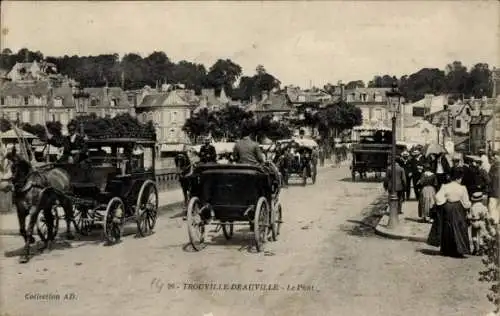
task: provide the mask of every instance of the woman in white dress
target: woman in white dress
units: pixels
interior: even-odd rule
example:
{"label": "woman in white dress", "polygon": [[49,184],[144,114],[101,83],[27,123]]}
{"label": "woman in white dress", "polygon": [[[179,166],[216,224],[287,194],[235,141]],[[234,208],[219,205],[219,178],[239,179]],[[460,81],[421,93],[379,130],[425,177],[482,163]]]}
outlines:
{"label": "woman in white dress", "polygon": [[461,184],[463,176],[463,168],[459,167],[454,169],[451,175],[451,182],[443,185],[436,195],[437,215],[436,219],[433,223],[428,239],[428,243],[434,246],[441,246],[440,251],[442,255],[453,257],[463,257],[470,254],[470,244],[466,217],[467,211],[471,206],[468,193],[466,187]]}

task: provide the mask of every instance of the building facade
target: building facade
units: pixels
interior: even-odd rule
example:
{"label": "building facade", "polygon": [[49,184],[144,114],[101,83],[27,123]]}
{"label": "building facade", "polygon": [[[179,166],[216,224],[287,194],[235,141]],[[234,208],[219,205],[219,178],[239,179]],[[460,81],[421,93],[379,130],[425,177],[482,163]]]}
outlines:
{"label": "building facade", "polygon": [[156,126],[157,140],[160,152],[175,151],[176,145],[190,144],[189,138],[182,128],[187,119],[191,116],[191,113],[197,105],[197,101],[193,91],[185,90],[158,91],[149,89],[145,89],[139,100],[136,110],[136,114],[139,120],[144,123],[150,121]]}

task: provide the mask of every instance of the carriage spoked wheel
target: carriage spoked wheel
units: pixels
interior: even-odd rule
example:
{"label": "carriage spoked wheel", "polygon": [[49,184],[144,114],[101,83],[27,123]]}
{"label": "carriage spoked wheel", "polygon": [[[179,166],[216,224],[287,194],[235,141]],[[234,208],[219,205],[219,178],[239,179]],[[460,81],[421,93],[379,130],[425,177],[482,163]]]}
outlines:
{"label": "carriage spoked wheel", "polygon": [[205,241],[205,224],[201,216],[201,203],[198,197],[192,197],[189,202],[187,210],[187,225],[190,242],[193,247],[196,251],[201,251],[206,246]]}
{"label": "carriage spoked wheel", "polygon": [[273,241],[277,241],[280,233],[280,229],[282,222],[282,207],[281,203],[277,203],[274,207],[272,211],[271,220],[271,231],[272,239]]}
{"label": "carriage spoked wheel", "polygon": [[153,182],[148,180],[143,185],[139,193],[136,208],[136,219],[138,231],[138,234],[142,237],[149,235],[153,232],[156,222],[158,210],[158,192],[156,187]]}
{"label": "carriage spoked wheel", "polygon": [[268,203],[264,197],[260,197],[258,201],[255,209],[255,213],[254,217],[253,226],[256,244],[256,248],[258,252],[263,251],[264,244],[266,243],[268,236],[270,216]]}
{"label": "carriage spoked wheel", "polygon": [[83,235],[84,236],[88,236],[92,230],[93,220],[91,219],[87,210],[84,211],[80,209],[76,208],[74,208],[74,220],[75,226],[79,234]]}
{"label": "carriage spoked wheel", "polygon": [[114,244],[120,241],[122,234],[125,221],[125,207],[123,201],[117,197],[113,197],[109,202],[106,208],[104,219],[104,234],[105,238],[110,244]]}
{"label": "carriage spoked wheel", "polygon": [[[44,215],[43,210],[41,210],[38,215],[36,223],[36,226],[37,232],[40,238],[45,243],[48,239],[48,229],[47,220]],[[53,237],[57,236],[58,231],[59,227],[59,216],[58,209],[60,206],[56,204],[55,204],[51,207],[51,211],[53,219]]]}
{"label": "carriage spoked wheel", "polygon": [[232,223],[224,223],[221,225],[222,227],[223,234],[226,239],[226,240],[230,240],[233,236],[234,230],[234,224]]}

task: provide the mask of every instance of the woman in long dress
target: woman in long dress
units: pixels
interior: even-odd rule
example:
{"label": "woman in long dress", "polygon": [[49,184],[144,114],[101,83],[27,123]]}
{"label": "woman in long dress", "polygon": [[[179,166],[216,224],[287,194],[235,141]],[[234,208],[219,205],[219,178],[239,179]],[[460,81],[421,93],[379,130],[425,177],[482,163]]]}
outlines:
{"label": "woman in long dress", "polygon": [[418,184],[422,189],[419,199],[418,208],[418,216],[425,222],[430,222],[431,212],[435,205],[435,200],[436,188],[438,184],[436,176],[431,170],[432,167],[427,163],[424,167],[424,172],[418,182]]}
{"label": "woman in long dress", "polygon": [[466,212],[471,206],[467,189],[461,183],[463,176],[463,169],[459,167],[453,170],[451,177],[451,182],[443,185],[436,195],[436,204],[439,208],[438,213],[438,220],[435,220],[428,239],[429,244],[436,246],[438,241],[441,248],[440,251],[442,255],[454,257],[463,257],[470,254],[470,242],[468,232],[468,228],[466,220]]}

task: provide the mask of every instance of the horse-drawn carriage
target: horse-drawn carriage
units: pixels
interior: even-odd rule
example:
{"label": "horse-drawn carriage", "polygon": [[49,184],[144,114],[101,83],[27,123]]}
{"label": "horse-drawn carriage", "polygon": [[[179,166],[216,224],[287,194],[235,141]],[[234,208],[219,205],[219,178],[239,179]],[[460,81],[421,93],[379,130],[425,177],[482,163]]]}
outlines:
{"label": "horse-drawn carriage", "polygon": [[[74,211],[74,223],[80,234],[87,235],[95,224],[101,224],[104,228],[104,236],[108,242],[115,243],[121,239],[124,225],[127,221],[134,220],[137,225],[139,236],[145,236],[151,233],[156,223],[158,204],[158,194],[155,177],[155,142],[150,140],[126,138],[102,139],[88,140],[88,158],[80,163],[57,163],[44,167],[61,170],[61,177],[69,177],[70,188],[65,193],[50,187],[45,189],[54,193],[51,201],[54,221],[54,232],[57,232],[60,217],[59,211],[62,207],[62,201],[69,200]],[[45,217],[41,211],[37,223],[38,233],[42,239],[48,238],[47,225]]]}
{"label": "horse-drawn carriage", "polygon": [[316,181],[317,173],[317,158],[314,157],[314,151],[318,149],[318,145],[313,139],[302,139],[296,138],[294,139],[281,140],[277,142],[277,146],[284,148],[291,148],[291,152],[284,155],[288,155],[282,160],[285,164],[285,167],[283,171],[283,175],[285,184],[288,185],[289,178],[294,175],[300,177],[304,186],[307,184],[307,179],[311,178],[313,185]]}
{"label": "horse-drawn carriage", "polygon": [[197,166],[190,177],[191,195],[187,210],[187,223],[190,242],[195,250],[202,250],[205,245],[205,226],[210,225],[216,225],[221,228],[226,239],[230,239],[233,235],[234,225],[250,225],[250,229],[254,231],[257,251],[263,251],[263,246],[270,236],[275,242],[279,234],[282,214],[282,209],[279,199],[280,185],[260,166],[240,164],[203,164]]}

